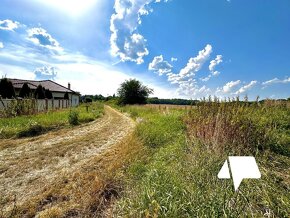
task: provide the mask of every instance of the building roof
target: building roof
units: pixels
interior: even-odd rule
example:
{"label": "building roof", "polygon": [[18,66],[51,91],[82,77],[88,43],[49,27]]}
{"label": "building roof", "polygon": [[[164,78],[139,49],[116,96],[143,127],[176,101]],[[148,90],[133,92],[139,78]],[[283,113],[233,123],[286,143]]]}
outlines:
{"label": "building roof", "polygon": [[32,80],[10,79],[8,80],[11,81],[15,89],[21,89],[24,83],[27,83],[30,88],[35,90],[39,84],[46,89],[48,89],[53,92],[62,92],[75,93],[74,91],[53,81],[49,80],[42,80],[38,81]]}

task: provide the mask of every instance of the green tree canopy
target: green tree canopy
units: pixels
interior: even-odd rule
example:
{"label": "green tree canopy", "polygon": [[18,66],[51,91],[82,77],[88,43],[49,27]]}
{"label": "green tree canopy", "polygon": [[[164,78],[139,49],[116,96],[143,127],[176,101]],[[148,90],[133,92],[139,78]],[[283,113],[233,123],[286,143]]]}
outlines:
{"label": "green tree canopy", "polygon": [[118,90],[119,102],[119,104],[145,104],[147,99],[149,95],[153,93],[153,89],[149,88],[141,83],[141,82],[135,79],[131,79],[124,82],[123,82]]}
{"label": "green tree canopy", "polygon": [[19,96],[19,97],[24,98],[30,97],[31,93],[31,90],[29,86],[28,87],[28,83],[24,83],[20,91]]}
{"label": "green tree canopy", "polygon": [[15,92],[12,82],[10,81],[6,78],[2,78],[0,81],[0,94],[2,98],[11,98],[15,97]]}
{"label": "green tree canopy", "polygon": [[35,91],[34,96],[36,99],[45,99],[45,94],[44,90],[46,90],[41,86],[43,85],[39,84]]}

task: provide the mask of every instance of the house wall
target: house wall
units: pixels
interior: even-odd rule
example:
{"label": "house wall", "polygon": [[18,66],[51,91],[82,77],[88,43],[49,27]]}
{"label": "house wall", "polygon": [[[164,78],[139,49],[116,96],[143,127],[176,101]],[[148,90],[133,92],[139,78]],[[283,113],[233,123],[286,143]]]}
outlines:
{"label": "house wall", "polygon": [[79,95],[72,94],[70,95],[71,105],[73,107],[75,107],[79,105],[79,98],[80,100]]}
{"label": "house wall", "polygon": [[64,98],[65,93],[56,92],[52,92],[53,99],[54,98]]}

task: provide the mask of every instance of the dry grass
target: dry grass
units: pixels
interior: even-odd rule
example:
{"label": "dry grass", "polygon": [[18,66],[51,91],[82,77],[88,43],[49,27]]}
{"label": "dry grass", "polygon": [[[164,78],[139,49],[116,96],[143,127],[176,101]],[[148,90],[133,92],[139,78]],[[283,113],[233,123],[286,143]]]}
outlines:
{"label": "dry grass", "polygon": [[178,105],[162,104],[148,104],[144,106],[147,107],[155,109],[158,108],[156,109],[163,110],[178,109],[183,109],[188,110],[193,108],[194,107],[196,106],[188,105]]}
{"label": "dry grass", "polygon": [[28,139],[8,140],[2,140],[0,144],[0,176],[1,208],[2,216],[25,217],[31,217],[35,216],[44,217],[69,217],[73,216],[84,217],[102,216],[110,212],[108,209],[104,210],[112,199],[118,197],[120,189],[119,182],[115,180],[114,172],[128,162],[139,145],[132,136],[134,127],[134,123],[131,119],[108,107],[105,108],[106,114],[100,119],[91,123],[76,127],[72,130],[64,129],[57,132],[53,132],[37,137]]}

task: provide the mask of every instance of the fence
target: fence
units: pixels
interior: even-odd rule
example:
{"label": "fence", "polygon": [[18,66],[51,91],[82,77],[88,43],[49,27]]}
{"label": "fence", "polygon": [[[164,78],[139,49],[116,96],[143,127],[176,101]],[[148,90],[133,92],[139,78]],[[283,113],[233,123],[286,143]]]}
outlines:
{"label": "fence", "polygon": [[28,105],[36,112],[47,111],[47,110],[56,109],[68,108],[71,107],[71,102],[70,100],[62,99],[0,99],[0,110],[4,110],[4,109],[9,107],[11,104]]}

